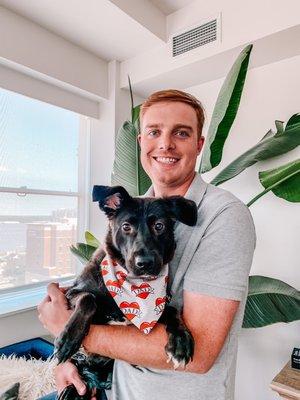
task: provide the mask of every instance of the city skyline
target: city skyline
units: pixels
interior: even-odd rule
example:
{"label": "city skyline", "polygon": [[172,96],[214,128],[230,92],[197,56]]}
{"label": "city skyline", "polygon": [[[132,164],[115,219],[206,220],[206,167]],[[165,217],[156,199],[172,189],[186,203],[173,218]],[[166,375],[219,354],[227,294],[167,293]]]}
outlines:
{"label": "city skyline", "polygon": [[76,269],[76,262],[70,251],[70,246],[76,242],[77,228],[77,209],[59,210],[54,210],[49,218],[40,220],[35,217],[27,218],[27,222],[12,221],[0,222],[0,236],[2,239],[0,242],[0,290],[30,283],[41,282],[50,278],[56,279],[63,276],[74,274]]}

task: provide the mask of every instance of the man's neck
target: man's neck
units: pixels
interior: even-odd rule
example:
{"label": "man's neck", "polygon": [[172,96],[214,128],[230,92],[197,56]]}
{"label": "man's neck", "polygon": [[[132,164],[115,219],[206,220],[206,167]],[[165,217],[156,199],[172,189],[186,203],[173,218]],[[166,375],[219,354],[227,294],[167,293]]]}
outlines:
{"label": "man's neck", "polygon": [[189,177],[186,181],[181,184],[177,186],[163,186],[153,183],[154,195],[156,197],[166,197],[175,195],[179,195],[184,196],[188,190],[195,176],[195,173]]}

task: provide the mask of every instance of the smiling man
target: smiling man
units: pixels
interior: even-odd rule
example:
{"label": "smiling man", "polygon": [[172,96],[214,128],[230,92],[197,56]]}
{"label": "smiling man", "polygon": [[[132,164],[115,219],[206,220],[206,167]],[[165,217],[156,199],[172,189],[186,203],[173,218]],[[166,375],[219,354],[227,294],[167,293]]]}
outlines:
{"label": "smiling man", "polygon": [[[158,323],[149,335],[145,335],[133,326],[92,326],[83,344],[88,351],[116,359],[114,368],[111,400],[233,400],[238,336],[241,327],[247,294],[248,280],[255,244],[255,229],[248,208],[229,192],[206,183],[195,171],[196,160],[203,146],[202,128],[204,121],[203,109],[198,100],[189,94],[176,90],[167,90],[152,94],[144,103],[141,109],[141,131],[138,138],[141,149],[141,161],[153,184],[146,195],[154,197],[181,195],[196,202],[198,209],[198,221],[196,227],[188,227],[178,223],[175,232],[177,246],[174,258],[169,267],[169,276],[173,303],[182,310],[183,319],[195,339],[194,359],[184,368],[179,368],[175,371],[167,359],[164,347],[168,341],[165,326]],[[39,307],[40,320],[55,336],[62,330],[70,314],[63,294],[55,284],[50,284],[48,291],[48,296]],[[85,389],[73,365],[67,362],[57,368],[56,373],[59,391],[69,383],[73,383],[80,391]]]}
{"label": "smiling man", "polygon": [[201,134],[202,127],[204,120],[203,113],[198,116],[193,108],[188,104],[176,101],[162,101],[152,104],[150,99],[149,103],[145,103],[141,110],[141,121],[142,131],[138,138],[141,149],[141,160],[143,167],[153,182],[156,197],[172,195],[184,195],[189,187],[195,175],[195,165],[197,157],[200,153],[204,142],[204,138]]}

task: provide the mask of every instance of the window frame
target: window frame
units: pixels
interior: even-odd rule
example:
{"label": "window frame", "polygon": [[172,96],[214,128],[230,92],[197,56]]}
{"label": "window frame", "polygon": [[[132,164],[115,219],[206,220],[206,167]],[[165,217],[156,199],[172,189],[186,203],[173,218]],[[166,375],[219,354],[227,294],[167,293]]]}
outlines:
{"label": "window frame", "polygon": [[[78,192],[44,190],[40,189],[32,189],[25,187],[16,188],[0,187],[0,193],[21,193],[35,195],[49,195],[77,197],[77,231],[76,242],[84,241],[84,232],[89,229],[90,221],[89,222],[90,204],[90,161],[91,153],[90,149],[91,137],[91,121],[89,117],[78,114],[79,118],[78,151]],[[39,282],[22,285],[5,289],[1,289],[0,294],[0,317],[4,317],[8,315],[13,314],[27,310],[34,309],[36,306],[46,294],[46,287],[48,283],[53,282],[53,278]],[[54,279],[63,286],[67,286],[71,285],[77,275],[84,268],[78,259],[76,265],[76,271],[74,276]]]}

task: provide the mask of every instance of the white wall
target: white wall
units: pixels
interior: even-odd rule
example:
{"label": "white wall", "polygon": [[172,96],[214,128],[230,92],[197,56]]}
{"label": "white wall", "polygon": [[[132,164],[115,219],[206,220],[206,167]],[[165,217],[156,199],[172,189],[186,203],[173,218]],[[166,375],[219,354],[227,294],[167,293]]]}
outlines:
{"label": "white wall", "polygon": [[[225,146],[222,163],[215,169],[203,175],[205,181],[210,181],[222,168],[247,149],[258,142],[269,129],[274,127],[275,119],[286,121],[293,114],[300,111],[300,92],[299,82],[300,56],[255,69],[249,71],[238,115]],[[257,235],[257,244],[251,274],[264,275],[280,279],[300,290],[299,247],[300,221],[300,208],[299,203],[291,203],[277,197],[270,192],[250,207],[255,223]],[[289,324],[277,324],[267,327],[258,329],[242,330],[239,345],[236,391],[236,400],[265,400],[278,399],[277,395],[268,388],[270,382],[288,360],[294,346],[300,346],[299,330],[300,321]],[[220,186],[232,192],[243,201],[247,202],[263,189],[258,179],[258,171],[265,170],[281,165],[300,156],[300,151],[299,147],[289,153],[276,159],[258,163],[230,181]],[[186,89],[201,100],[206,110],[207,119],[209,122],[220,87],[224,79]],[[203,133],[206,134],[207,124]]]}
{"label": "white wall", "polygon": [[[256,48],[261,47],[260,39],[265,39],[268,45],[263,47],[263,54],[259,50],[254,61],[259,64],[275,58],[284,50],[293,47],[293,39],[283,46],[277,45],[281,40],[271,44],[269,40],[276,33],[285,31],[299,24],[300,4],[298,0],[288,0],[284,3],[277,0],[268,0],[264,1],[254,0],[250,2],[237,0],[217,0],[203,1],[197,0],[167,17],[167,34],[169,41],[171,36],[186,30],[200,23],[206,22],[221,15],[221,42],[211,43],[174,59],[172,55],[170,43],[155,48],[150,51],[140,53],[136,56],[123,61],[121,65],[121,86],[127,85],[127,74],[130,74],[132,82],[138,88],[141,93],[154,87],[158,88],[158,81],[160,88],[164,83],[170,87],[172,82],[177,88],[183,81],[192,82],[180,87],[202,83],[202,73],[197,72],[204,68],[204,76],[214,74],[220,77],[220,73],[228,61],[227,52],[250,43],[258,42]],[[216,56],[222,54],[221,62]],[[299,39],[299,31],[294,39]],[[299,46],[294,51],[299,53]]]}
{"label": "white wall", "polygon": [[45,330],[41,324],[38,319],[36,310],[31,310],[29,311],[23,312],[0,318],[0,347],[1,347],[29,339],[42,336],[49,335],[48,331]]}
{"label": "white wall", "polygon": [[[44,101],[90,116],[99,117],[95,109],[102,98],[107,98],[107,74],[108,66],[107,62],[31,21],[16,14],[0,6],[0,36],[4,38],[0,43],[0,85],[5,88]],[[8,71],[6,67],[13,71]]]}

